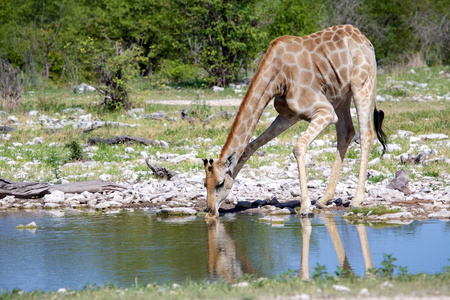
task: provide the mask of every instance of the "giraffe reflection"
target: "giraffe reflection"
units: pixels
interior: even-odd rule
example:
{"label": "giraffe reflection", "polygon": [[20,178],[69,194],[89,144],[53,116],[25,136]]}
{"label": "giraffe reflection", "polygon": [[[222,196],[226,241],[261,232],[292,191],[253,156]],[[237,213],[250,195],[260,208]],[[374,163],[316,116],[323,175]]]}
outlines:
{"label": "giraffe reflection", "polygon": [[208,272],[211,280],[225,280],[229,282],[234,282],[245,274],[255,274],[257,273],[244,255],[239,255],[234,241],[230,235],[226,231],[224,226],[219,219],[210,219],[207,221],[208,231]]}
{"label": "giraffe reflection", "polygon": [[[346,254],[335,222],[335,218],[330,216],[325,216],[325,224],[331,237],[340,265],[347,274],[351,273],[353,272],[351,268]],[[302,234],[302,248],[301,263],[299,275],[301,279],[309,279],[309,246],[312,229],[310,218],[304,218],[301,220]],[[367,235],[366,228],[363,224],[356,225],[361,245],[366,274],[368,270],[373,269],[373,265],[370,252]]]}
{"label": "giraffe reflection", "polygon": [[[236,243],[232,237],[227,232],[220,219],[207,219],[208,233],[208,272],[211,280],[225,280],[229,282],[234,282],[245,274],[254,274],[258,275],[259,272],[252,266],[248,258],[237,251]],[[301,218],[301,228],[302,240],[301,259],[299,275],[300,279],[309,279],[309,263],[310,241],[312,230],[311,219],[307,218]],[[346,254],[335,222],[335,218],[331,216],[324,216],[325,224],[331,237],[340,265],[345,271],[347,275],[353,272]],[[362,224],[356,225],[361,245],[366,272],[373,267],[367,236],[366,227]]]}

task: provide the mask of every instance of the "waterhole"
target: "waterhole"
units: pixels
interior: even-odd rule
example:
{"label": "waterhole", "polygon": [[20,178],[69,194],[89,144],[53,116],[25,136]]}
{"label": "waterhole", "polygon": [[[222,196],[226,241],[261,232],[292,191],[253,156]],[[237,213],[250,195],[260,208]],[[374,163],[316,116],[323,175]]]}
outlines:
{"label": "waterhole", "polygon": [[[233,281],[245,274],[267,277],[288,273],[307,278],[315,274],[321,269],[332,274],[338,270],[347,270],[363,277],[367,268],[380,268],[386,254],[397,259],[394,264],[411,273],[437,273],[450,264],[450,222],[436,220],[418,221],[400,225],[349,224],[339,214],[317,215],[311,219],[302,219],[297,216],[286,217],[283,224],[273,225],[258,221],[258,217],[229,215],[209,224],[199,217],[179,218],[160,218],[150,211],[121,212],[106,214],[71,213],[41,211],[31,212],[0,212],[0,290],[10,291],[15,288],[27,291],[39,290],[53,291],[63,287],[77,290],[89,285],[102,286],[108,284],[127,286],[136,284],[181,282],[187,280],[224,280]],[[16,225],[36,222],[38,229],[17,229]]]}

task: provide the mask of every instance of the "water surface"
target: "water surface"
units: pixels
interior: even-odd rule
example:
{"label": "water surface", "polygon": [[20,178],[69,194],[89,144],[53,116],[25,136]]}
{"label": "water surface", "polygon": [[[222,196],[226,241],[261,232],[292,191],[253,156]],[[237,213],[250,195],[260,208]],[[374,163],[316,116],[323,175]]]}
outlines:
{"label": "water surface", "polygon": [[[36,212],[0,212],[0,290],[11,290],[16,287],[28,292],[37,289],[47,291],[56,290],[60,288],[81,289],[87,284],[103,285],[110,283],[120,286],[127,286],[137,283],[150,283],[181,282],[187,279],[198,280],[213,280],[218,279],[235,280],[236,276],[251,273],[261,276],[272,276],[291,270],[298,273],[302,268],[310,275],[318,264],[324,265],[331,274],[340,265],[345,265],[358,275],[363,275],[368,258],[364,253],[362,245],[366,244],[373,266],[380,267],[384,254],[389,254],[398,259],[395,263],[413,273],[425,272],[429,273],[442,272],[444,266],[450,266],[450,222],[435,220],[417,221],[404,225],[378,227],[350,225],[339,216],[318,215],[309,221],[293,216],[287,218],[284,227],[274,227],[258,221],[256,217],[241,216],[221,217],[218,222],[208,225],[203,219],[194,217],[183,219],[176,218],[162,219],[149,212],[123,212],[112,214],[61,213],[40,211]],[[36,230],[19,230],[14,227],[20,224],[27,224],[33,221],[39,226]],[[307,261],[302,264],[302,252]]]}

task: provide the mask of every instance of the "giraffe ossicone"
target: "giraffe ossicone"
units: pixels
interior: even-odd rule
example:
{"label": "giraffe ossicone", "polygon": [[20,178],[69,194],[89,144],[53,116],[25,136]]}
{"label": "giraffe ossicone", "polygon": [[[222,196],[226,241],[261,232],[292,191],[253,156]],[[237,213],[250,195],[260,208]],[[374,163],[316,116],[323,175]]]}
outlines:
{"label": "giraffe ossicone", "polygon": [[[279,37],[272,42],[261,63],[243,99],[227,139],[217,160],[204,160],[206,174],[205,185],[207,192],[207,218],[217,218],[219,208],[231,190],[234,180],[244,164],[256,150],[300,120],[304,120],[310,123],[306,131],[294,146],[293,151],[298,165],[301,194],[301,214],[306,215],[310,213],[311,202],[308,195],[305,156],[309,144],[330,124],[335,124],[337,136],[337,147],[336,156],[326,192],[317,202],[324,207],[334,196],[344,156],[355,133],[350,112],[351,98],[356,107],[360,133],[361,161],[357,189],[352,202],[352,206],[358,206],[364,201],[365,184],[370,150],[375,134],[372,127],[371,106],[375,103],[373,114],[376,135],[385,149],[386,137],[382,129],[384,113],[376,108],[376,75],[377,69],[373,44],[353,25],[338,25],[304,37],[288,36]],[[279,114],[265,132],[250,143],[251,138],[264,109],[273,98],[276,110]]]}

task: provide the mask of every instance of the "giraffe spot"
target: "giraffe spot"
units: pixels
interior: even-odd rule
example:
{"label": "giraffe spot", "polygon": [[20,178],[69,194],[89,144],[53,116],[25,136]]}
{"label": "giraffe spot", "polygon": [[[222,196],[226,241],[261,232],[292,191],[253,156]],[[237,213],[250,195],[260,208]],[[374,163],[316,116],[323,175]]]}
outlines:
{"label": "giraffe spot", "polygon": [[294,53],[300,51],[301,51],[301,47],[299,45],[292,43],[288,43],[290,44],[287,44],[285,48],[287,52],[291,52]]}
{"label": "giraffe spot", "polygon": [[347,51],[342,51],[344,52],[340,52],[339,56],[340,56],[341,65],[347,65],[349,62],[349,56]]}
{"label": "giraffe spot", "polygon": [[361,44],[363,42],[360,37],[359,35],[355,34],[353,34],[352,37],[355,42],[359,44]]}
{"label": "giraffe spot", "polygon": [[284,62],[288,63],[289,64],[295,64],[296,62],[295,57],[291,54],[286,54],[284,57]]}
{"label": "giraffe spot", "polygon": [[297,57],[297,63],[301,68],[309,70],[312,69],[312,64],[311,57],[309,52],[301,52]]}
{"label": "giraffe spot", "polygon": [[336,45],[334,42],[328,41],[330,42],[326,42],[325,44],[327,48],[330,52],[336,51],[337,50]]}

